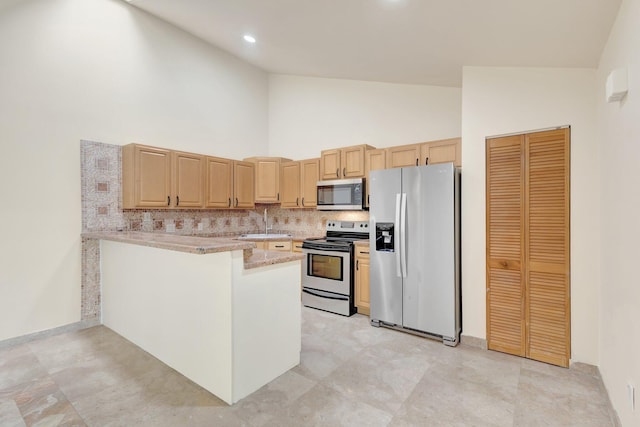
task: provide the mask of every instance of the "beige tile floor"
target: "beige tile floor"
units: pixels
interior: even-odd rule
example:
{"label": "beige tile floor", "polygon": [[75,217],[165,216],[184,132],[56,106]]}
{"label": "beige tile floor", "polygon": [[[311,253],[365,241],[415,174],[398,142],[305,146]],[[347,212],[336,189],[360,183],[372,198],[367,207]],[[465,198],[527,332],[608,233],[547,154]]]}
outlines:
{"label": "beige tile floor", "polygon": [[370,327],[367,317],[359,315],[347,318],[303,307],[303,335],[301,364],[231,407],[110,330],[101,326],[40,339],[0,350],[0,426],[143,426],[523,426],[613,426],[606,395],[598,378],[572,369],[565,369],[498,353],[465,346],[450,348],[434,341],[386,329]]}

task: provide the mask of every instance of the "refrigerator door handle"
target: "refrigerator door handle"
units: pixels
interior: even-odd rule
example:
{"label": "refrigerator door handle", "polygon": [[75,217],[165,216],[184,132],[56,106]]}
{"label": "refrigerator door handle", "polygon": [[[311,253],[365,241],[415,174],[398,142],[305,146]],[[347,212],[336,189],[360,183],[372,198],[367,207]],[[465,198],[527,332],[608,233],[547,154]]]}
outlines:
{"label": "refrigerator door handle", "polygon": [[395,217],[394,230],[395,228],[394,237],[394,241],[396,264],[396,273],[397,277],[402,277],[401,262],[401,257],[400,253],[401,247],[400,233],[401,215],[401,194],[397,192],[396,196],[395,213]]}
{"label": "refrigerator door handle", "polygon": [[407,259],[406,236],[407,208],[407,197],[406,193],[402,193],[401,201],[400,220],[400,230],[401,240],[400,253],[401,265],[402,277],[406,279],[407,273]]}

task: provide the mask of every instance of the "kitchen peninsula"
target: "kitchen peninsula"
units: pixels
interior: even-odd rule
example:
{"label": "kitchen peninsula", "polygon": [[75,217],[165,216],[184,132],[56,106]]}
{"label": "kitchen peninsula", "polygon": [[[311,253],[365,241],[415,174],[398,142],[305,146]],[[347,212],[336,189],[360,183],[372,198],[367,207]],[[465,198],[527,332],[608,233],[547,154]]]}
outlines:
{"label": "kitchen peninsula", "polygon": [[82,234],[83,238],[100,240],[102,323],[228,403],[233,404],[298,364],[300,360],[301,337],[300,278],[300,254],[257,250],[254,243],[226,238],[209,238],[138,232],[98,232]]}

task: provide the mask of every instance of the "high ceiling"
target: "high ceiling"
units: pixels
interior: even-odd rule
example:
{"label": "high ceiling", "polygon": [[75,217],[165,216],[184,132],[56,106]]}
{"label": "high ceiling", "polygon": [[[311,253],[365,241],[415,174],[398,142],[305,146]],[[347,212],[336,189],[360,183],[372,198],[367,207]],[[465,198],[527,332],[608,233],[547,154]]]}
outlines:
{"label": "high ceiling", "polygon": [[[179,0],[133,0],[131,4],[163,19],[269,72],[309,76],[460,87],[462,83],[462,66],[596,67],[622,0]],[[254,45],[244,42],[243,37],[248,32],[258,40]]]}

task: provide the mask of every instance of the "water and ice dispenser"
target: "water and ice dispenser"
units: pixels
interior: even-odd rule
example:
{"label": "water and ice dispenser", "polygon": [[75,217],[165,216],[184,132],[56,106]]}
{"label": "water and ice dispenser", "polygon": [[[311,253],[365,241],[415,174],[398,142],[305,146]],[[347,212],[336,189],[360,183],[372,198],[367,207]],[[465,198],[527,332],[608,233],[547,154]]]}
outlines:
{"label": "water and ice dispenser", "polygon": [[393,252],[395,251],[394,246],[394,223],[376,223],[376,251]]}

